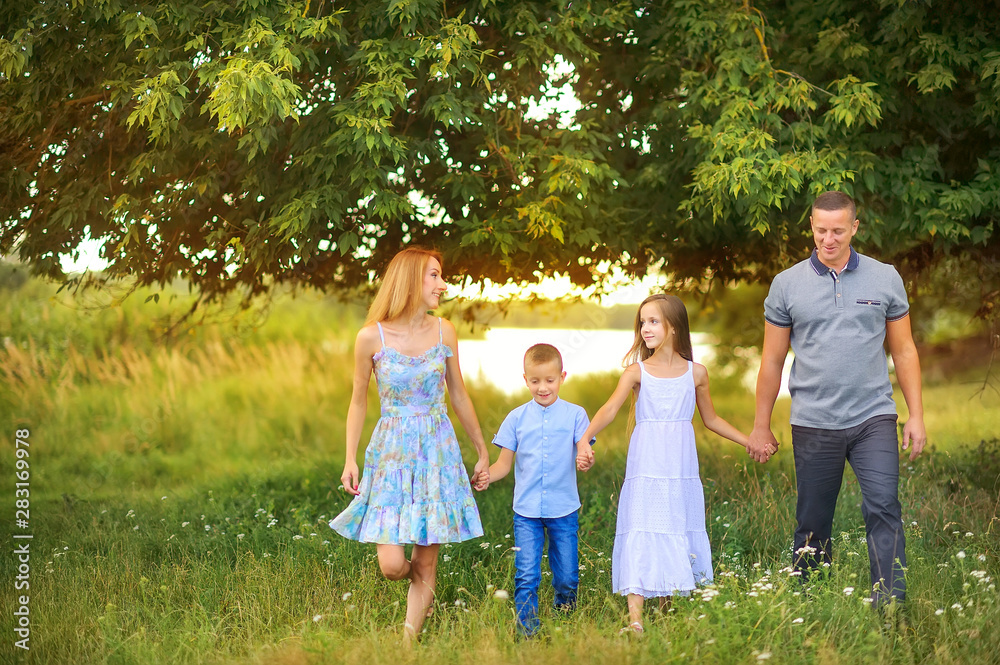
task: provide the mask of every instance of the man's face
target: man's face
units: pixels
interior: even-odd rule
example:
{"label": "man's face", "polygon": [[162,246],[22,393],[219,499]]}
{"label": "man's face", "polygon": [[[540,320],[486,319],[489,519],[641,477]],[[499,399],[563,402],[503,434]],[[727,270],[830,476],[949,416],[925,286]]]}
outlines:
{"label": "man's face", "polygon": [[850,255],[850,247],[851,241],[858,229],[858,219],[853,219],[849,209],[833,210],[814,209],[810,219],[815,244],[820,261],[829,268],[839,271],[844,268]]}

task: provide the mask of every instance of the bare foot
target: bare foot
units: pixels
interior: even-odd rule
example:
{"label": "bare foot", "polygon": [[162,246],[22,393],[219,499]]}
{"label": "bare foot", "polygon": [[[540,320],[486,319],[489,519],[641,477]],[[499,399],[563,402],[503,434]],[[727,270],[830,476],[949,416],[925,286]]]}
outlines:
{"label": "bare foot", "polygon": [[644,632],[644,628],[641,622],[635,621],[619,630],[619,635],[636,636],[641,636]]}

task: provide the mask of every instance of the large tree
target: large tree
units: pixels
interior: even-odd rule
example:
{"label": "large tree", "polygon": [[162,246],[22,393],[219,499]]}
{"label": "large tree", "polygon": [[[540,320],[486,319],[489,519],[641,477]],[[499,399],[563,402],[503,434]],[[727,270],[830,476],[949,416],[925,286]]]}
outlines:
{"label": "large tree", "polygon": [[[59,277],[58,254],[75,252],[86,237],[102,238],[110,275],[132,275],[145,285],[184,276],[208,298],[232,291],[261,292],[282,281],[345,289],[367,281],[403,243],[417,242],[442,248],[451,272],[476,278],[531,280],[559,270],[583,285],[601,280],[595,266],[608,260],[637,275],[658,266],[679,278],[765,279],[803,254],[808,201],[822,189],[841,188],[859,199],[863,224],[862,246],[879,257],[921,267],[952,253],[996,283],[1000,200],[1000,17],[971,3],[860,0],[741,2],[731,0],[502,2],[270,0],[52,1],[5,3],[0,11],[0,253],[15,252],[40,272]],[[571,84],[581,105],[574,116],[530,114],[533,103],[562,82]]]}

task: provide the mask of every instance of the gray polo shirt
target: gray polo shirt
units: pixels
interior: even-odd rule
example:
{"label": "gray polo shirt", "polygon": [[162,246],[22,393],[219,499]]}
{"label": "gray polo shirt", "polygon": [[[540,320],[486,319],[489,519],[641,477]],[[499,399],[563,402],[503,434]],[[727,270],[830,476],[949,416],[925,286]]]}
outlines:
{"label": "gray polo shirt", "polygon": [[778,274],[773,281],[764,304],[766,322],[790,330],[790,341],[794,356],[789,381],[792,400],[790,421],[792,425],[837,430],[853,427],[876,415],[896,414],[883,344],[886,333],[886,322],[901,319],[908,315],[909,305],[902,280],[894,267],[859,254],[852,248],[847,266],[839,275],[821,262],[814,251],[811,257]]}

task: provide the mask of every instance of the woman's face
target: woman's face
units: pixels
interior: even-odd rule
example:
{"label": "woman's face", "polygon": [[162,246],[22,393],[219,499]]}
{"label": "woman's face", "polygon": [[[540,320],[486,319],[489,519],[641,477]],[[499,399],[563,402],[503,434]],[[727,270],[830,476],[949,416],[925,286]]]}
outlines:
{"label": "woman's face", "polygon": [[422,287],[422,294],[424,302],[428,309],[435,309],[439,306],[441,296],[447,291],[447,286],[443,279],[441,266],[437,259],[432,257],[428,261],[425,270]]}

